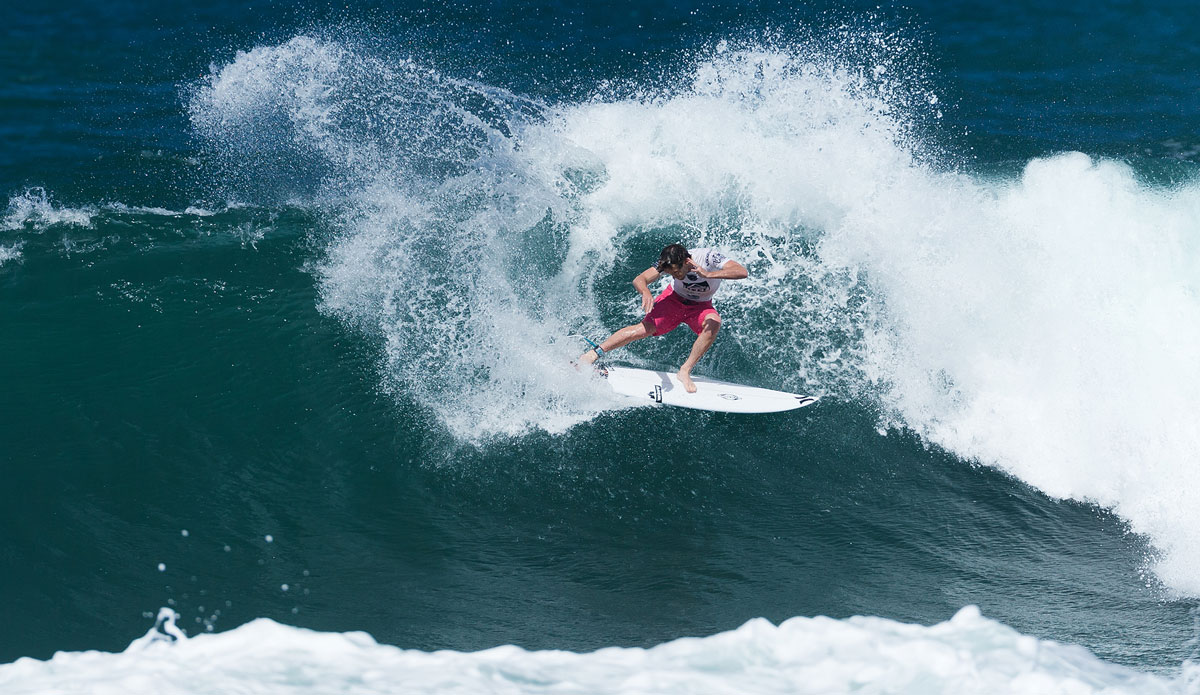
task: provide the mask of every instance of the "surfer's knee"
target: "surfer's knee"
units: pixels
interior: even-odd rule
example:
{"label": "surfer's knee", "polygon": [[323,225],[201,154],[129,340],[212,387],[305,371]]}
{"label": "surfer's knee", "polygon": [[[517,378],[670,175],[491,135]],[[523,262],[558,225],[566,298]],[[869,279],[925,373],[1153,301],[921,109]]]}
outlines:
{"label": "surfer's knee", "polygon": [[603,344],[606,350],[622,346],[631,342],[653,335],[652,328],[648,330],[644,322],[630,325],[623,328],[614,333],[612,337]]}
{"label": "surfer's knee", "polygon": [[719,332],[721,325],[721,317],[717,314],[709,314],[704,319],[702,326],[702,332],[708,332],[714,334],[714,335]]}

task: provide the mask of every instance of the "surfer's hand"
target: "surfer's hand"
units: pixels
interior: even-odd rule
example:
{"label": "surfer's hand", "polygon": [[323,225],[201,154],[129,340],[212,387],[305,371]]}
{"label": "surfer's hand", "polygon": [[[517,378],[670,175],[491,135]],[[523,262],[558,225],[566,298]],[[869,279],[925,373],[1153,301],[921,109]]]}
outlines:
{"label": "surfer's hand", "polygon": [[644,314],[649,314],[653,308],[654,304],[654,299],[652,295],[648,293],[642,295],[642,310]]}
{"label": "surfer's hand", "polygon": [[709,273],[699,266],[690,258],[688,258],[685,263],[686,263],[685,267],[691,272],[693,272],[703,278],[709,277]]}

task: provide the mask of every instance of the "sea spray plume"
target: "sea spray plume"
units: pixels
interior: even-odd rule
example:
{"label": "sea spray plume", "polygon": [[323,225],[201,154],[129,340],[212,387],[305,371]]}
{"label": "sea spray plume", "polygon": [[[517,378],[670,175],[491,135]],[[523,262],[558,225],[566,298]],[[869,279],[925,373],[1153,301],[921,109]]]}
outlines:
{"label": "sea spray plume", "polygon": [[[334,233],[325,260],[317,266],[324,308],[379,337],[385,346],[384,383],[432,410],[458,439],[474,441],[540,428],[558,432],[611,407],[588,382],[557,368],[579,347],[563,342],[569,329],[600,330],[610,303],[603,289],[631,270],[617,258],[622,247],[645,237],[686,230],[693,243],[719,243],[756,265],[756,280],[728,304],[746,317],[727,342],[752,350],[755,341],[738,339],[783,313],[797,322],[781,341],[806,348],[769,351],[766,369],[794,385],[802,374],[833,388],[862,381],[830,368],[874,320],[857,276],[826,271],[813,261],[812,242],[850,210],[855,198],[899,170],[914,167],[910,129],[887,99],[888,71],[848,66],[816,50],[716,50],[693,64],[680,89],[553,108],[538,106],[495,87],[447,78],[404,60],[357,54],[354,46],[300,36],[284,44],[240,53],[230,65],[217,68],[192,99],[193,119],[224,167],[258,170],[253,143],[265,138],[270,153],[287,155],[278,177],[287,191],[290,164],[316,156],[324,161],[311,198],[328,206]],[[218,126],[235,131],[230,139],[214,137]],[[836,187],[852,177],[858,189]],[[810,321],[829,318],[814,331]]]}
{"label": "sea spray plume", "polygon": [[413,60],[392,55],[364,40],[334,40],[300,35],[280,45],[238,52],[227,65],[213,66],[208,78],[188,89],[187,100],[191,121],[212,167],[212,176],[235,197],[262,196],[250,202],[265,203],[282,199],[308,203],[326,201],[334,195],[352,196],[363,186],[382,179],[395,186],[422,185],[464,173],[466,167],[488,149],[493,137],[506,137],[507,124],[537,110],[535,104],[490,87],[444,75]]}
{"label": "sea spray plume", "polygon": [[[546,318],[544,293],[525,276],[524,268],[535,266],[539,275],[554,272],[553,259],[565,226],[553,221],[554,211],[568,208],[557,190],[540,186],[512,162],[517,132],[541,107],[495,87],[441,75],[408,59],[381,57],[355,45],[298,37],[282,45],[239,53],[230,65],[219,67],[191,99],[193,119],[223,170],[259,176],[260,151],[269,153],[265,181],[295,195],[293,167],[322,172],[307,179],[307,200],[324,208],[333,231],[327,260],[315,269],[322,282],[323,308],[383,339],[385,386],[434,409],[457,436],[468,439],[520,432],[537,422],[549,429],[561,429],[596,414],[594,406],[575,416],[573,402],[595,402],[595,396],[571,398],[572,390],[595,388],[567,374],[566,354],[577,346],[553,345],[564,317]],[[240,193],[253,195],[262,180]]]}

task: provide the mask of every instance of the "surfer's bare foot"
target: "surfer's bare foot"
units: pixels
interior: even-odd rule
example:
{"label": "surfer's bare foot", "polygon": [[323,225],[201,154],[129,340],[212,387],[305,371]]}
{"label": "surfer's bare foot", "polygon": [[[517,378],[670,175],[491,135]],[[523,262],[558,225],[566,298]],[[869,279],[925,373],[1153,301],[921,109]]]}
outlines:
{"label": "surfer's bare foot", "polygon": [[677,373],[677,377],[688,393],[695,393],[697,389],[689,374],[681,370]]}
{"label": "surfer's bare foot", "polygon": [[578,360],[581,363],[585,365],[590,365],[594,363],[598,358],[598,356],[594,349],[588,351],[579,357]]}

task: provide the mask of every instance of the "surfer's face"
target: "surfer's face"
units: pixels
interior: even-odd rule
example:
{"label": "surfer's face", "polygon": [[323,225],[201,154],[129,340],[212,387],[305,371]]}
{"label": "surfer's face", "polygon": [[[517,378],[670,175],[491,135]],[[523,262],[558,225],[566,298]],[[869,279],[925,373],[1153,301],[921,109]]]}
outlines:
{"label": "surfer's face", "polygon": [[682,266],[664,266],[661,271],[672,276],[673,277],[680,280],[684,279],[689,271],[689,269],[686,264]]}

